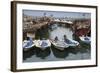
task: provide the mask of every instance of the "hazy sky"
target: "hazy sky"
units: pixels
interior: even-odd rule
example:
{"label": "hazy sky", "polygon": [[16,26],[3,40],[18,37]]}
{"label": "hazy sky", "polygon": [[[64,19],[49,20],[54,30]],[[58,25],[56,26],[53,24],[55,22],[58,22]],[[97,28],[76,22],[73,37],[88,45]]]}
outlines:
{"label": "hazy sky", "polygon": [[48,16],[53,15],[55,17],[65,17],[78,18],[85,18],[83,17],[87,18],[91,18],[91,13],[84,13],[80,12],[82,13],[78,12],[68,12],[54,11],[47,11],[33,10],[23,10],[23,12],[25,15],[34,16],[43,16],[45,12],[47,17]]}

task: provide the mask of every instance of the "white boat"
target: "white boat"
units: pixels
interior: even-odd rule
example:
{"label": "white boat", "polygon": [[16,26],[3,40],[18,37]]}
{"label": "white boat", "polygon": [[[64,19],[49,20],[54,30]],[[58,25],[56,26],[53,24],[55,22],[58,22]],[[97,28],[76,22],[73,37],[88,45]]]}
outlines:
{"label": "white boat", "polygon": [[66,51],[66,47],[67,48],[70,46],[66,44],[66,43],[62,41],[58,41],[54,42],[56,41],[51,41],[52,45],[51,48],[53,53],[56,58],[66,58],[67,54],[68,55]]}
{"label": "white boat", "polygon": [[30,57],[35,54],[35,50],[34,52],[35,48],[34,50],[35,42],[36,41],[24,40],[23,43],[23,47],[22,45],[23,49],[23,57],[24,61],[25,59]]}
{"label": "white boat", "polygon": [[43,50],[47,49],[46,48],[51,46],[51,44],[49,40],[37,40],[35,44],[35,46],[42,49]]}
{"label": "white boat", "polygon": [[24,51],[26,51],[30,49],[35,46],[35,41],[25,40],[24,39],[23,44],[22,46]]}
{"label": "white boat", "polygon": [[79,42],[71,39],[67,39],[67,42],[65,39],[64,42],[70,46],[74,46],[72,47],[77,46],[79,45]]}
{"label": "white boat", "polygon": [[62,41],[58,41],[54,42],[56,41],[51,41],[51,42],[55,47],[56,48],[60,50],[64,50],[65,48],[69,47],[69,45]]}
{"label": "white boat", "polygon": [[42,58],[43,59],[49,55],[50,55],[50,51],[51,53],[50,48],[51,44],[49,40],[37,40],[35,44],[36,48],[35,49],[36,56]]}
{"label": "white boat", "polygon": [[91,43],[91,37],[85,36],[87,37],[81,36],[83,37],[79,37],[81,41],[82,41],[89,44]]}

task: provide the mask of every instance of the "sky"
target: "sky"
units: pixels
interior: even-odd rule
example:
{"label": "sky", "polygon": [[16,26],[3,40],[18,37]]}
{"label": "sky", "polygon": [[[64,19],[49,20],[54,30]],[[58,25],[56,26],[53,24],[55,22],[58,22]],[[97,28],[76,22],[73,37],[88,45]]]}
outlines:
{"label": "sky", "polygon": [[66,17],[77,18],[91,18],[91,13],[86,13],[80,12],[82,13],[78,12],[68,12],[54,11],[47,11],[33,10],[23,10],[23,12],[25,15],[32,16],[44,16],[44,14],[45,12],[47,17],[48,16],[53,15],[53,17],[60,17],[58,18],[62,17]]}

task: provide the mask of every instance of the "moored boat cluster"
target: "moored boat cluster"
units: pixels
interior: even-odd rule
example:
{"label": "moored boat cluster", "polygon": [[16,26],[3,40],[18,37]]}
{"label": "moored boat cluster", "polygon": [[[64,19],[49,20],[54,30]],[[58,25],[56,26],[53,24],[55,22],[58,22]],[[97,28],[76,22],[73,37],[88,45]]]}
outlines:
{"label": "moored boat cluster", "polygon": [[[66,40],[61,41],[57,40],[56,41],[56,37],[54,40],[50,39],[34,40],[31,39],[33,38],[28,37],[28,40],[24,40],[23,43],[23,50],[24,56],[23,54],[24,58],[23,56],[24,59],[34,54],[36,54],[37,57],[42,56],[43,59],[44,57],[49,55],[51,50],[49,49],[53,48],[54,49],[55,48],[62,52],[63,51],[67,48],[71,46],[78,46],[79,44],[77,41],[73,40],[69,40],[69,42],[66,42]],[[47,52],[47,55],[43,56],[43,54],[46,54]],[[41,51],[41,55],[39,55],[40,53]],[[29,56],[25,56],[28,55],[29,54]],[[68,40],[68,39],[67,38],[67,40]]]}

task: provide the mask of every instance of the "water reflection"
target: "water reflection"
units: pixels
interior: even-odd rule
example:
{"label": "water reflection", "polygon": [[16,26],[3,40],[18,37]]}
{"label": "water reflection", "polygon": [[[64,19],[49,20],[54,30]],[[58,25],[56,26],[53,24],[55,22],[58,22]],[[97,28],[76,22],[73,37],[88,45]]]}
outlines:
{"label": "water reflection", "polygon": [[55,24],[51,26],[52,28],[52,30],[50,32],[50,39],[53,39],[57,36],[59,40],[63,40],[64,37],[62,36],[66,35],[69,39],[73,39],[72,34],[73,36],[73,32],[69,29],[71,28],[66,28],[62,26],[62,28],[59,24]]}

